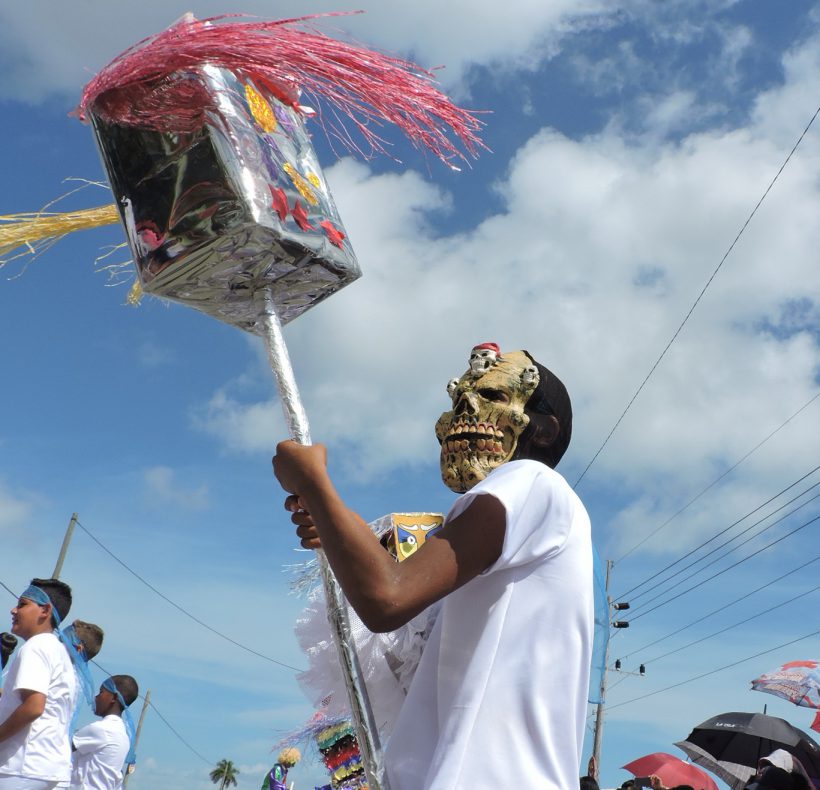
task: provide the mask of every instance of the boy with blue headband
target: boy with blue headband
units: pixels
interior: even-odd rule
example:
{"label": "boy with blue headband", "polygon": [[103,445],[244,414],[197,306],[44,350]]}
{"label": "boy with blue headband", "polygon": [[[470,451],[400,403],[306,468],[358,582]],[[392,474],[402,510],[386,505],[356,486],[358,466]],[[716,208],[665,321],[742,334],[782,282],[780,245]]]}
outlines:
{"label": "boy with blue headband", "polygon": [[67,784],[71,773],[71,757],[68,729],[76,694],[76,682],[69,653],[54,631],[69,612],[72,599],[70,586],[56,579],[33,579],[12,610],[12,634],[25,640],[10,663],[0,704],[0,790],[51,790]]}
{"label": "boy with blue headband", "polygon": [[128,675],[114,675],[104,681],[95,699],[95,713],[102,719],[77,730],[72,739],[72,745],[75,751],[71,786],[72,790],[119,790],[122,786],[124,766],[127,770],[134,761],[133,753],[135,730],[128,708],[138,697],[138,687],[134,678]]}

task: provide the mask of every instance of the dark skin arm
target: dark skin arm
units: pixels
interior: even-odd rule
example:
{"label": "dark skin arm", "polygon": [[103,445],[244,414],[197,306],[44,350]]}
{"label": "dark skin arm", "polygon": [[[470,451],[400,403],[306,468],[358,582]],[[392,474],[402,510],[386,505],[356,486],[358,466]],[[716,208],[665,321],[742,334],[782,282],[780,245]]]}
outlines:
{"label": "dark skin arm", "polygon": [[22,702],[0,726],[0,742],[4,741],[26,727],[43,714],[46,703],[46,694],[29,690],[20,689],[19,693],[22,698]]}
{"label": "dark skin arm", "polygon": [[326,451],[323,445],[302,446],[290,440],[279,444],[273,460],[274,471],[282,487],[291,494],[284,502],[305,548],[322,548],[349,602],[367,627],[374,632],[395,630],[430,605],[465,584],[492,565],[501,554],[506,528],[506,513],[499,501],[490,495],[477,496],[463,513],[430,538],[412,556],[397,564],[384,549],[361,517],[347,507],[335,489],[327,473]]}

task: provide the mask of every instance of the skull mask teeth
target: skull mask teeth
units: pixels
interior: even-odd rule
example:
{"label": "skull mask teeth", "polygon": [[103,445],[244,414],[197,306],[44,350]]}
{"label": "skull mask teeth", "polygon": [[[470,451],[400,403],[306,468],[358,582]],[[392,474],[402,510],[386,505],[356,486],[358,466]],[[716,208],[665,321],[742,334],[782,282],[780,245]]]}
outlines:
{"label": "skull mask teeth", "polygon": [[521,434],[530,421],[523,408],[538,384],[538,371],[524,352],[503,353],[483,372],[477,374],[472,360],[468,371],[459,380],[449,382],[447,388],[453,403],[453,409],[441,415],[436,425],[436,434],[441,446],[440,462],[443,482],[455,492],[466,492],[494,469],[513,458]]}

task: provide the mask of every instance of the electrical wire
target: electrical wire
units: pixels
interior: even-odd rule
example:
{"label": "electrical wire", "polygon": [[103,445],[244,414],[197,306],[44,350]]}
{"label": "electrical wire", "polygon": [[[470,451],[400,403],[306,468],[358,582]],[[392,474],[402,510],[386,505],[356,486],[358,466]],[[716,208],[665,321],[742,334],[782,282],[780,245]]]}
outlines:
{"label": "electrical wire", "polygon": [[775,175],[756,204],[727,250],[701,290],[699,294],[689,309],[684,318],[634,394],[601,445],[573,485],[574,490],[578,486],[607,444],[639,395],[683,329],[707,290],[769,193],[794,154],[820,112],[819,106]]}
{"label": "electrical wire", "polygon": [[775,540],[744,558],[741,559],[724,569],[673,597],[658,604],[654,607],[645,611],[630,619],[630,623],[648,614],[702,586],[770,548],[795,534],[820,519],[820,515],[818,515],[786,534]]}
{"label": "electrical wire", "polygon": [[645,666],[653,662],[657,662],[669,656],[711,639],[724,633],[754,620],[762,616],[785,606],[820,590],[820,584],[811,589],[803,592],[787,600],[772,606],[762,611],[757,612],[753,615],[717,631],[662,654],[642,661]]}
{"label": "electrical wire", "polygon": [[818,630],[761,652],[746,657],[737,661],[706,672],[688,679],[626,701],[606,706],[609,711],[668,691],[734,667],[746,662],[813,637],[820,635],[820,630]]}
{"label": "electrical wire", "polygon": [[696,618],[686,625],[672,631],[642,646],[627,653],[621,655],[621,658],[627,658],[631,656],[668,639],[717,614],[725,611],[736,604],[767,588],[802,569],[820,560],[820,554],[812,559],[757,588],[745,594],[726,604],[724,604],[706,614]]}
{"label": "electrical wire", "polygon": [[[756,532],[745,540],[704,565],[685,578],[668,587],[661,593],[638,606],[635,611],[640,611],[662,595],[672,591],[739,549],[785,520],[820,497],[820,492],[808,500]],[[768,519],[777,512],[803,495],[802,494],[761,519],[755,522],[737,535],[731,538],[702,557],[694,561],[680,571],[664,580],[665,584],[680,573],[703,561],[716,552],[725,547]]]}
{"label": "electrical wire", "polygon": [[[149,707],[153,710],[160,719],[183,744],[196,756],[208,765],[213,765],[214,761],[208,760],[185,739],[169,722],[156,707],[153,702],[148,702]],[[106,678],[111,677],[112,674],[97,661],[91,658],[90,662],[103,672]],[[145,704],[146,698],[140,694],[138,696]]]}
{"label": "electrical wire", "polygon": [[7,586],[1,581],[0,582],[0,586],[2,586],[5,590],[11,594],[13,598],[18,599],[18,595],[15,593]]}
{"label": "electrical wire", "polygon": [[[729,550],[720,556],[714,559],[688,577],[675,584],[664,592],[669,592],[689,580],[693,578],[718,562],[749,543],[754,540],[769,529],[795,513],[799,508],[796,509],[777,520],[770,525],[760,530],[746,539],[738,546]],[[646,602],[640,607],[636,611],[641,613],[636,616],[633,612],[632,620],[636,619],[644,614],[644,607],[657,599],[652,599]],[[805,524],[790,533],[788,533],[782,538],[785,539],[809,524]],[[732,569],[736,565],[732,565],[717,574],[709,578],[712,579],[724,572]],[[676,596],[667,600],[674,600],[680,596]],[[775,541],[774,543],[768,544],[767,548],[779,541]],[[696,589],[696,586],[689,589]],[[685,592],[678,595],[687,594]],[[749,556],[755,556],[754,554]]]}
{"label": "electrical wire", "polygon": [[740,465],[797,416],[816,400],[820,397],[820,390],[815,395],[749,451],[690,500],[675,513],[639,542],[612,563],[616,565],[625,559],[649,540],[697,501],[723,479]]}
{"label": "electrical wire", "polygon": [[820,464],[805,474],[728,526],[697,546],[692,549],[682,556],[628,590],[616,596],[616,600],[624,600],[634,592],[658,577],[712,542],[781,496],[820,469]]}
{"label": "electrical wire", "polygon": [[112,558],[126,570],[161,598],[187,617],[217,636],[251,654],[282,667],[298,672],[303,670],[263,654],[235,640],[212,627],[173,601],[133,570],[113,553],[78,520],[75,523],[101,548]]}
{"label": "electrical wire", "polygon": [[171,731],[187,748],[204,762],[207,764],[212,766],[214,763],[206,758],[193,747],[170,723],[164,715],[163,715],[152,701],[148,705],[160,719]]}

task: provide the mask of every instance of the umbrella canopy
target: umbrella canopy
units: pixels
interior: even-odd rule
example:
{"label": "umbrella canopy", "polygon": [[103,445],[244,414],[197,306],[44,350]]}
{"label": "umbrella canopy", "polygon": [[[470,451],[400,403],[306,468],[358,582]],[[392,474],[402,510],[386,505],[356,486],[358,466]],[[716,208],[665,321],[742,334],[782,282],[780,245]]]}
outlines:
{"label": "umbrella canopy", "polygon": [[820,660],[808,659],[789,662],[783,665],[778,669],[764,674],[751,682],[753,690],[770,693],[788,700],[796,705],[819,710],[811,727],[816,730],[820,731]]}
{"label": "umbrella canopy", "polygon": [[678,785],[688,785],[697,790],[718,790],[716,783],[703,770],[672,755],[664,753],[653,753],[636,759],[622,767],[637,776],[657,775],[668,788]]}
{"label": "umbrella canopy", "polygon": [[729,712],[711,718],[694,728],[685,741],[675,743],[695,762],[718,776],[733,788],[742,788],[756,772],[758,761],[778,749],[783,749],[798,758],[812,779],[820,778],[820,746],[807,734],[780,718],[757,713]]}

